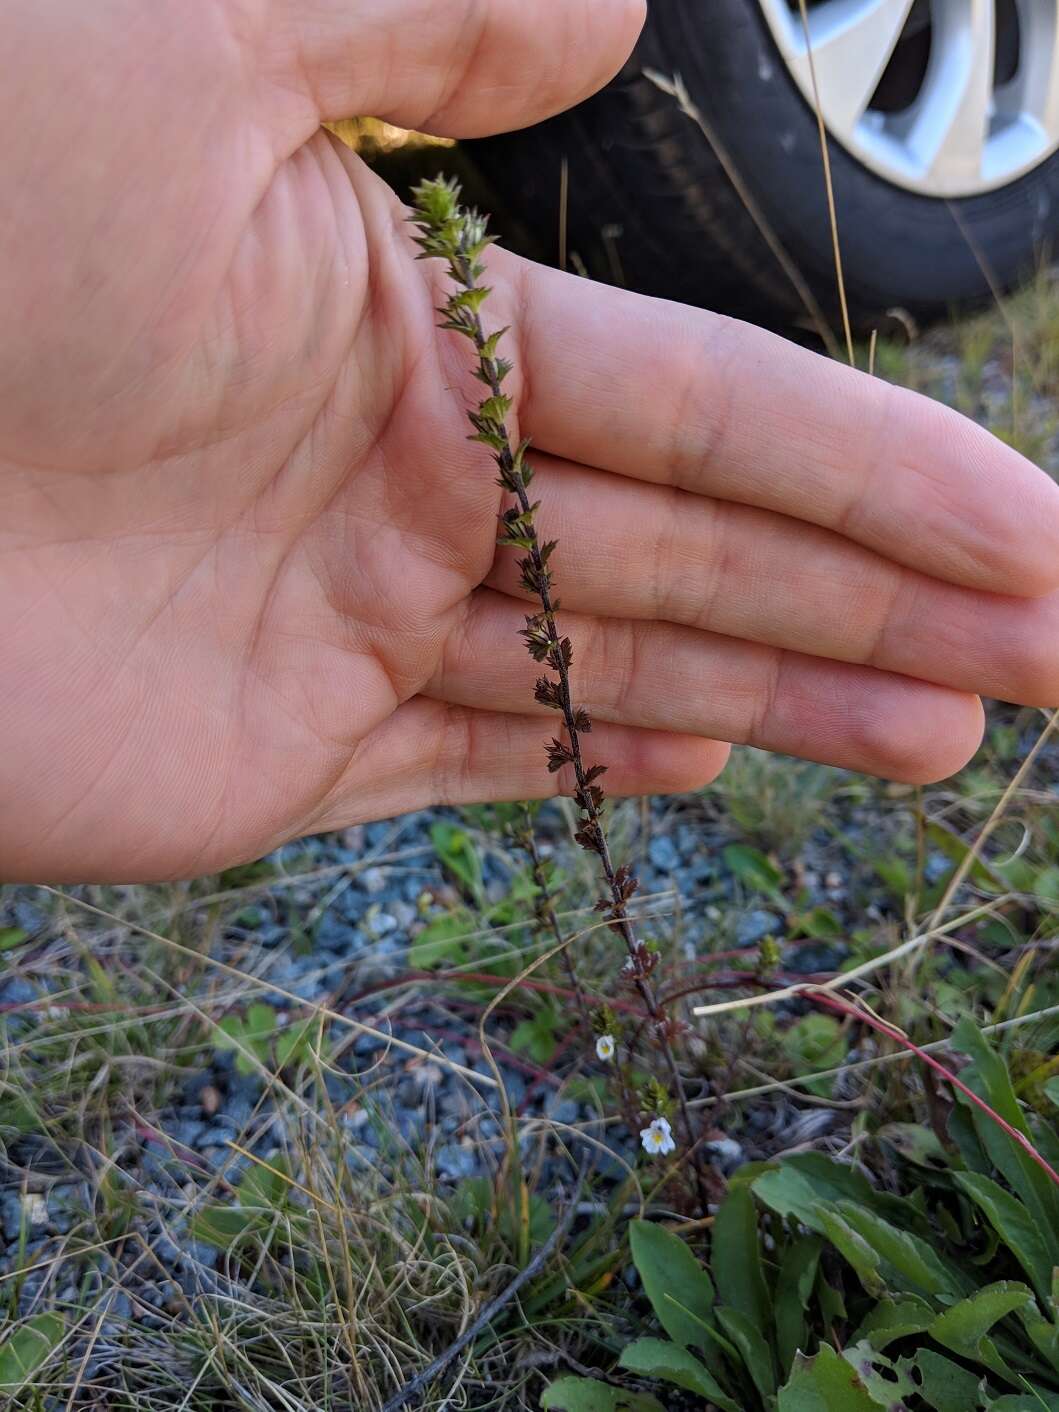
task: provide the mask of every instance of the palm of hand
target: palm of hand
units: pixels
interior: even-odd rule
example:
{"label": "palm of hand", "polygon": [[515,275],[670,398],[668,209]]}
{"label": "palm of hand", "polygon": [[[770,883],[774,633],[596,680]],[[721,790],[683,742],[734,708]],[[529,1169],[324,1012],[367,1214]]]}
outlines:
{"label": "palm of hand", "polygon": [[[420,263],[397,201],[355,158],[318,130],[319,119],[363,110],[461,135],[528,121],[590,92],[623,58],[639,18],[638,0],[476,7],[480,32],[424,0],[405,0],[382,20],[346,0],[269,0],[190,0],[178,10],[113,0],[61,14],[85,160],[34,78],[51,60],[50,12],[19,15],[26,90],[8,96],[37,138],[33,164],[15,165],[11,248],[0,263],[0,302],[26,338],[0,341],[0,595],[15,606],[6,630],[0,792],[19,806],[0,820],[0,853],[9,876],[184,876],[258,854],[285,838],[440,800],[523,797],[549,788],[540,745],[550,723],[531,713],[532,664],[512,659],[521,611],[508,567],[493,557],[499,494],[489,456],[467,446],[464,410],[475,395],[465,348],[436,332],[437,272]],[[1056,614],[993,597],[1049,588],[1059,519],[1033,474],[975,432],[909,406],[905,459],[928,458],[890,494],[850,494],[836,475],[857,428],[892,415],[877,395],[752,332],[557,279],[500,254],[491,264],[490,325],[515,324],[517,372],[527,371],[551,510],[560,528],[559,576],[613,789],[643,792],[705,783],[725,760],[711,733],[910,778],[939,776],[967,757],[980,729],[979,688],[1033,700],[1054,689],[1056,664],[1022,649]],[[406,68],[390,62],[391,28],[413,52]],[[511,86],[508,25],[527,58]],[[1006,473],[1012,502],[995,506],[989,476]],[[761,578],[753,545],[766,543],[777,567]],[[590,398],[577,387],[587,360],[600,363]],[[723,436],[702,405],[730,413]],[[636,399],[642,367],[653,374],[652,391]],[[120,85],[121,110],[94,84]]]}

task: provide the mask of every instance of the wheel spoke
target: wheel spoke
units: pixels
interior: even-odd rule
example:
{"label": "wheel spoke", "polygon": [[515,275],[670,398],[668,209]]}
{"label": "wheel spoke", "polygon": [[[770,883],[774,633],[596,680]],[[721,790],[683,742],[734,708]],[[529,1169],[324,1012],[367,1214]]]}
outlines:
{"label": "wheel spoke", "polygon": [[799,18],[793,20],[801,40],[802,83],[811,93],[810,49],[823,116],[835,134],[849,133],[866,110],[908,18],[913,0],[833,0],[829,3],[815,8],[809,13],[809,48]]}
{"label": "wheel spoke", "polygon": [[929,180],[940,191],[957,191],[973,187],[981,178],[993,101],[996,30],[996,0],[952,0],[939,7],[930,66],[908,134],[908,147],[914,152]]}

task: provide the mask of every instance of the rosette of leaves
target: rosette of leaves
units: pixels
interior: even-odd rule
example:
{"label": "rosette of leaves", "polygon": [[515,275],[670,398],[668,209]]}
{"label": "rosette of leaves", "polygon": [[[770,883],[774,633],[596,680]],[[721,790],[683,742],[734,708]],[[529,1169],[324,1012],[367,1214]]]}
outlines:
{"label": "rosette of leaves", "polygon": [[[813,1152],[742,1169],[716,1215],[707,1263],[701,1262],[677,1234],[647,1221],[632,1223],[631,1254],[656,1325],[623,1349],[618,1367],[638,1397],[647,1382],[681,1390],[665,1404],[742,1412],[1059,1412],[1059,1189],[1047,1172],[985,1113],[961,1098],[950,1114],[951,1146],[902,1132],[900,1147],[915,1158],[902,1167],[902,1193],[878,1191],[861,1171]],[[1020,1103],[1004,1062],[968,1020],[952,1040],[971,1060],[961,1079],[1032,1143],[1053,1169],[1059,1157],[1059,1136]],[[604,1412],[638,1404],[613,1400],[618,1390],[593,1379],[562,1378],[547,1389],[540,1405],[556,1412]]]}

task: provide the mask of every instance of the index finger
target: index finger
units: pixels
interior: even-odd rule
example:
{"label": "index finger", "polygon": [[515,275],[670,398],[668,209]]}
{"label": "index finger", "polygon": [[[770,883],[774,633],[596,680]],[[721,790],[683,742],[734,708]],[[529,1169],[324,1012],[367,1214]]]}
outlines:
{"label": "index finger", "polygon": [[542,450],[617,473],[768,509],[834,530],[902,564],[958,584],[1015,595],[1038,596],[1059,586],[1059,488],[1043,472],[974,423],[929,399],[853,370],[757,328],[707,312],[649,298],[515,260],[499,250],[494,265],[515,282],[525,393],[518,410],[523,429]]}

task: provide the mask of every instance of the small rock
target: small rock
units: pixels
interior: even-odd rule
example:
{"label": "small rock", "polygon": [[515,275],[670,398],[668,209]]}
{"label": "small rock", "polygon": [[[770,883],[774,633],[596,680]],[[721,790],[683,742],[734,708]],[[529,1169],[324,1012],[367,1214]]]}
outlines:
{"label": "small rock", "polygon": [[781,931],[783,924],[780,917],[763,909],[755,909],[746,913],[740,918],[736,931],[736,941],[741,946],[749,946],[766,936]]}
{"label": "small rock", "polygon": [[743,1164],[745,1160],[744,1150],[740,1143],[728,1137],[724,1137],[703,1144],[705,1150],[725,1176]]}
{"label": "small rock", "polygon": [[359,877],[360,885],[370,894],[375,894],[385,889],[387,881],[387,875],[384,869],[377,866],[367,868]]}
{"label": "small rock", "polygon": [[548,1119],[556,1123],[573,1124],[577,1122],[579,1115],[578,1103],[570,1099],[565,1099],[556,1094],[551,1094],[546,1102],[545,1107],[545,1113]]}
{"label": "small rock", "polygon": [[663,835],[652,839],[648,848],[648,856],[653,866],[663,873],[670,873],[676,870],[680,864],[680,857],[672,840],[668,837]]}
{"label": "small rock", "polygon": [[435,1155],[435,1164],[440,1174],[454,1181],[468,1178],[474,1174],[478,1165],[477,1156],[473,1148],[447,1144],[438,1149]]}

